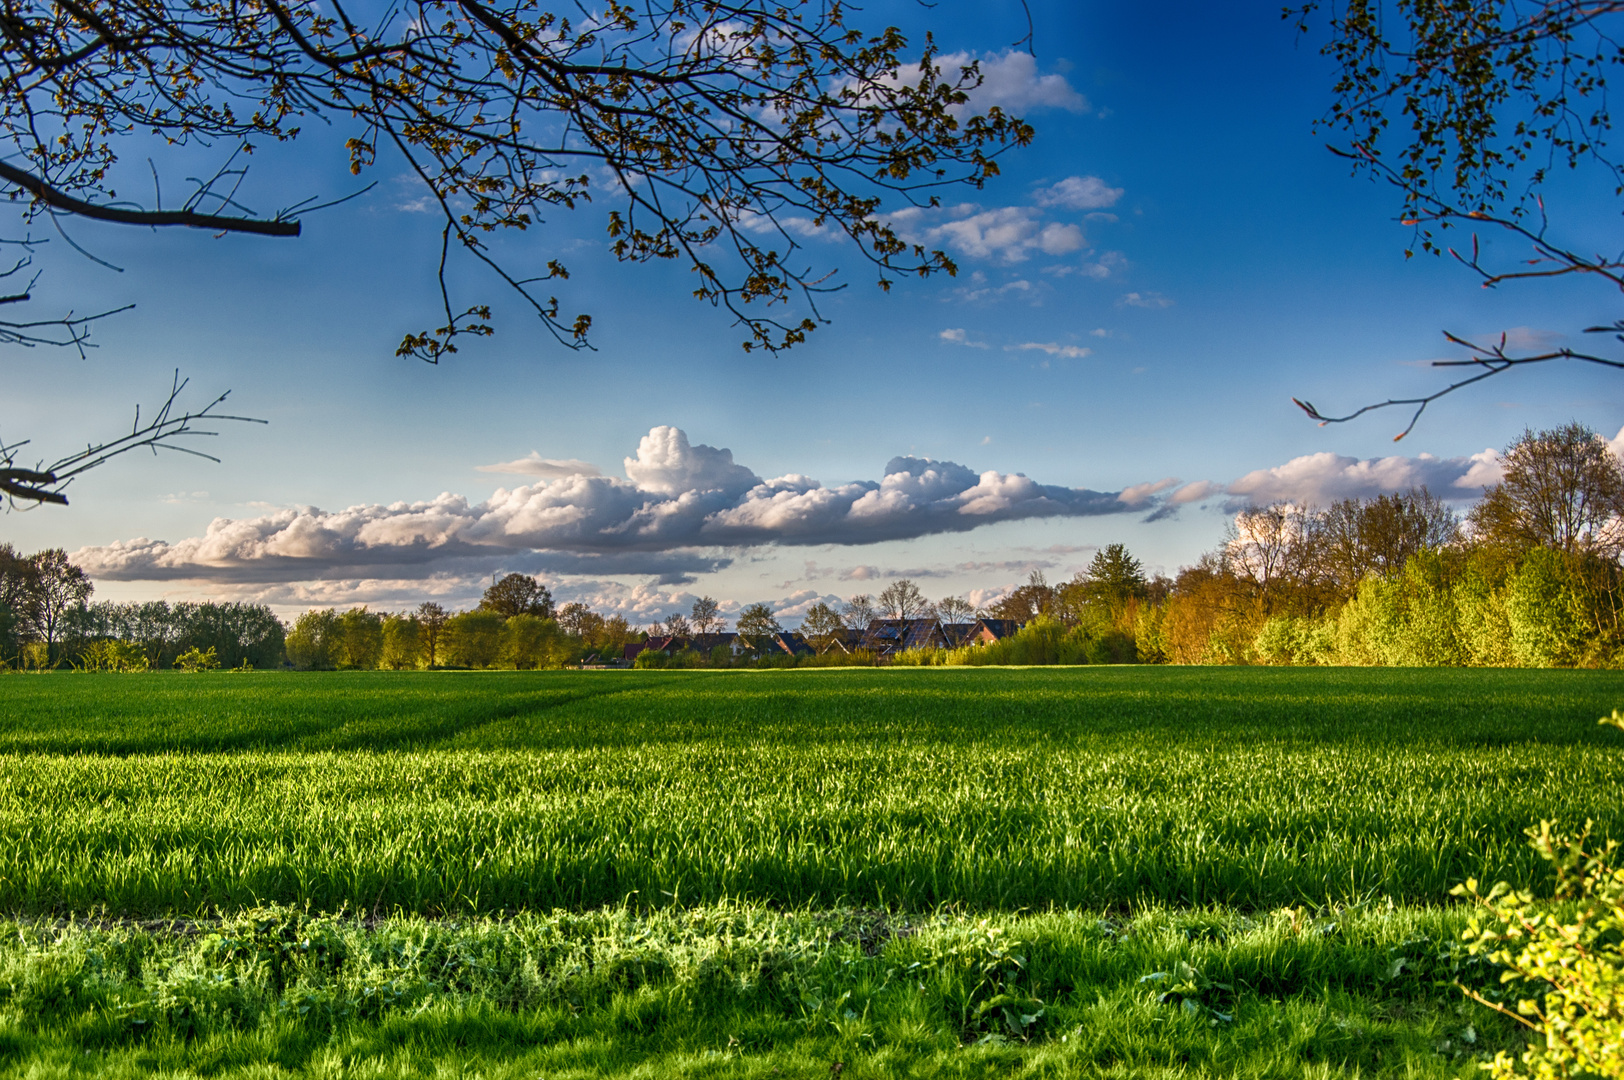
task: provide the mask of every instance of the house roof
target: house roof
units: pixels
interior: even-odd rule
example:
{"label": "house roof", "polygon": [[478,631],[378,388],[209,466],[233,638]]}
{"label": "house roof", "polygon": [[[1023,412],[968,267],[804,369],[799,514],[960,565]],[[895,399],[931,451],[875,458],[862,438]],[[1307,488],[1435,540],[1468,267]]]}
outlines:
{"label": "house roof", "polygon": [[1026,624],[1022,621],[1006,619],[979,619],[970,632],[973,636],[990,638],[992,640],[1000,640],[1017,632]]}
{"label": "house roof", "polygon": [[909,620],[872,620],[862,640],[862,647],[881,654],[904,649],[941,647],[946,641],[939,622],[934,619],[913,619]]}

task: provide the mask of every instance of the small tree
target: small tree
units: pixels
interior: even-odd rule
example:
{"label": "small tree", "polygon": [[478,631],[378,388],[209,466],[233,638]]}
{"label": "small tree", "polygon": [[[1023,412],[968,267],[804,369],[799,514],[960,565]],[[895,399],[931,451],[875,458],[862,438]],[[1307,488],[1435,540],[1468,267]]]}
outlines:
{"label": "small tree", "polygon": [[908,579],[901,579],[894,582],[881,592],[877,600],[877,607],[884,618],[895,620],[908,620],[925,617],[930,609],[929,602],[915,583]]}
{"label": "small tree", "polygon": [[544,619],[553,617],[553,604],[550,591],[534,577],[520,574],[510,574],[501,577],[485,591],[479,606],[480,610],[493,612],[502,617],[509,618],[523,614],[534,615]]}
{"label": "small tree", "polygon": [[838,613],[826,603],[819,601],[808,610],[801,627],[801,633],[819,654],[826,652],[840,638],[844,631],[844,625]]}
{"label": "small tree", "polygon": [[419,605],[416,616],[421,628],[421,645],[426,664],[431,669],[437,666],[439,646],[443,629],[448,619],[448,614],[442,606],[433,602],[424,602]]}
{"label": "small tree", "polygon": [[736,623],[737,633],[754,652],[760,652],[767,647],[772,639],[783,630],[768,605],[764,603],[756,603],[748,606],[741,611]]}
{"label": "small tree", "polygon": [[847,627],[856,630],[866,630],[872,621],[878,616],[877,609],[871,596],[867,594],[859,594],[852,597],[843,604],[840,614]]}
{"label": "small tree", "polygon": [[690,613],[690,621],[695,632],[699,634],[708,634],[720,631],[725,624],[725,619],[721,616],[718,602],[713,598],[705,596],[695,600]]}

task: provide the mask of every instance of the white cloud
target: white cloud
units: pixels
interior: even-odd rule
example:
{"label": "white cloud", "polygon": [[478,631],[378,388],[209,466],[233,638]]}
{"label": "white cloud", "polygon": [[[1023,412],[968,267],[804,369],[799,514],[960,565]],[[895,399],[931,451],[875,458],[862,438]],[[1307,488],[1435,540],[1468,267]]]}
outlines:
{"label": "white cloud", "polygon": [[656,426],[625,461],[626,479],[576,473],[497,492],[481,503],[448,492],[426,501],[363,505],[330,512],[313,507],[280,508],[248,519],[215,518],[202,535],[171,542],[141,538],[79,549],[73,558],[95,577],[113,580],[206,580],[244,585],[329,581],[393,580],[488,573],[496,569],[584,576],[655,575],[664,584],[678,584],[730,564],[726,550],[776,545],[863,544],[969,530],[999,521],[1115,514],[1138,508],[1115,493],[1040,484],[1023,475],[974,471],[956,463],[911,457],[893,458],[879,481],[860,481],[828,487],[798,473],[763,480],[722,449],[692,444],[680,429]]}
{"label": "white cloud", "polygon": [[1030,53],[1009,50],[1002,53],[977,55],[967,52],[947,54],[937,58],[943,77],[951,81],[956,70],[978,60],[982,83],[970,95],[967,111],[981,113],[995,106],[1018,115],[1034,109],[1053,108],[1079,113],[1087,112],[1090,106],[1087,100],[1073,88],[1062,73],[1039,74],[1035,58]]}
{"label": "white cloud", "polygon": [[1399,492],[1424,485],[1441,498],[1461,500],[1479,497],[1482,487],[1498,482],[1504,471],[1497,451],[1490,449],[1465,457],[1439,458],[1429,454],[1361,459],[1325,452],[1298,457],[1280,466],[1252,471],[1224,488],[1232,500],[1263,504],[1279,501],[1320,505],[1347,498],[1369,498],[1382,494]]}
{"label": "white cloud", "polygon": [[965,330],[961,328],[943,329],[938,336],[941,341],[949,343],[963,345],[968,347],[985,349],[990,347],[984,342],[970,340]]}
{"label": "white cloud", "polygon": [[1119,494],[1119,498],[1125,503],[1136,507],[1144,503],[1153,496],[1178,485],[1180,481],[1175,478],[1165,478],[1158,481],[1132,485],[1126,488]]}
{"label": "white cloud", "polygon": [[1125,293],[1119,300],[1117,307],[1134,307],[1150,309],[1158,309],[1170,307],[1174,303],[1171,299],[1157,292],[1134,292]]}
{"label": "white cloud", "polygon": [[597,466],[577,459],[554,459],[542,458],[535,450],[529,456],[512,461],[476,466],[476,470],[482,472],[536,476],[547,479],[557,479],[572,476],[598,476],[602,474]]}
{"label": "white cloud", "polygon": [[1071,176],[1036,192],[1033,200],[1037,205],[1045,207],[1061,207],[1077,210],[1098,210],[1114,206],[1124,193],[1124,189],[1110,187],[1097,176]]}
{"label": "white cloud", "polygon": [[1089,356],[1093,352],[1089,348],[1071,345],[1061,345],[1057,343],[1026,342],[1019,344],[1005,346],[1006,351],[1040,351],[1051,356],[1070,359],[1080,359]]}
{"label": "white cloud", "polygon": [[1042,212],[1036,208],[1012,206],[990,209],[967,203],[943,208],[908,207],[892,212],[887,219],[901,238],[910,243],[949,249],[971,258],[996,258],[1008,263],[1026,261],[1034,251],[1050,255],[1061,255],[1082,249],[1087,244],[1083,232],[1078,225],[1042,221]]}

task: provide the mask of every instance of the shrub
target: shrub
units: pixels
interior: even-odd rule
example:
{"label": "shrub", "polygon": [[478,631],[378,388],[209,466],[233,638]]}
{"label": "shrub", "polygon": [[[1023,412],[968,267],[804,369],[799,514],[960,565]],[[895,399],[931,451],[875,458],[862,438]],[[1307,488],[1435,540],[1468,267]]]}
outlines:
{"label": "shrub", "polygon": [[1518,663],[1524,666],[1571,666],[1579,657],[1584,645],[1585,633],[1578,600],[1570,586],[1568,570],[1563,554],[1547,549],[1535,549],[1527,553],[1521,566],[1508,583],[1506,594],[1506,609],[1512,649]]}
{"label": "shrub", "polygon": [[321,670],[333,668],[339,633],[339,615],[331,610],[311,610],[299,616],[292,630],[286,635],[284,646],[289,663],[301,670]]}
{"label": "shrub", "polygon": [[214,647],[210,646],[206,651],[193,647],[177,657],[174,666],[181,671],[187,673],[197,673],[219,669],[221,665]]}
{"label": "shrub", "polygon": [[150,669],[150,663],[144,650],[135,643],[113,640],[91,642],[80,650],[79,667],[82,671],[126,673],[144,672]]}
{"label": "shrub", "polygon": [[1332,620],[1301,617],[1275,617],[1266,622],[1255,640],[1255,648],[1259,659],[1266,664],[1300,666],[1330,664],[1336,649],[1336,623]]}
{"label": "shrub", "polygon": [[658,650],[646,648],[636,654],[632,666],[637,669],[662,669],[668,666],[669,657],[663,652]]}
{"label": "shrub", "polygon": [[1534,848],[1557,870],[1557,899],[1570,901],[1572,906],[1557,909],[1501,882],[1482,895],[1474,878],[1454,891],[1481,906],[1465,934],[1468,950],[1504,967],[1503,983],[1521,982],[1544,992],[1516,1000],[1515,1009],[1473,991],[1464,991],[1477,1001],[1526,1025],[1538,1035],[1518,1059],[1500,1051],[1487,1068],[1496,1079],[1528,1076],[1546,1080],[1579,1076],[1624,1080],[1624,952],[1620,944],[1624,929],[1624,869],[1611,865],[1619,844],[1610,840],[1598,851],[1587,851],[1590,823],[1575,841],[1554,836],[1548,820],[1530,834]]}

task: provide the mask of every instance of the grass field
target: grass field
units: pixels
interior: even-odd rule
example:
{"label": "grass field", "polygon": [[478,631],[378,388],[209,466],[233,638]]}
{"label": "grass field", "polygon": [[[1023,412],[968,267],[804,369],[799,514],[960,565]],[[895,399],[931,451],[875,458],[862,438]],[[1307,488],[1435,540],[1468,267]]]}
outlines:
{"label": "grass field", "polygon": [[[1544,874],[1521,832],[1544,817],[1624,836],[1624,734],[1594,722],[1624,700],[1624,675],[1599,672],[1110,668],[1106,669],[25,676],[0,679],[0,908],[20,920],[0,954],[0,1070],[115,1074],[187,1069],[214,1074],[439,1075],[447,1061],[486,1075],[830,1075],[881,1075],[1316,1074],[1471,1075],[1477,1055],[1518,1036],[1446,984],[1461,974],[1448,888],[1468,875],[1541,886]],[[181,935],[130,920],[204,919]]]}

